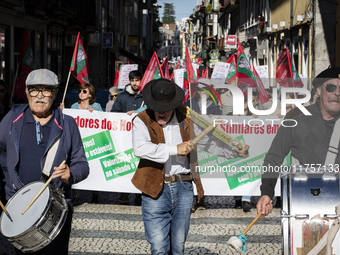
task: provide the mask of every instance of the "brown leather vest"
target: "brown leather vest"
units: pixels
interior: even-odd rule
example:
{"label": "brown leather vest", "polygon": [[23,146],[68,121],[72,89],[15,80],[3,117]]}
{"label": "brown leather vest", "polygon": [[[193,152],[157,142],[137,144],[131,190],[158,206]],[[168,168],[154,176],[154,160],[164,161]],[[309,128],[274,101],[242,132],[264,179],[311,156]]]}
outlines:
{"label": "brown leather vest", "polygon": [[[152,196],[150,197],[156,198],[163,188],[164,168],[164,164],[154,162],[150,160],[144,159],[140,159],[138,167],[131,181],[137,189],[146,194]],[[141,112],[137,115],[144,123],[148,129],[152,143],[158,144],[161,143],[165,143],[165,140],[162,126],[155,120],[154,113],[152,110],[148,109]],[[197,160],[197,155],[196,150],[192,150],[187,156],[198,194],[198,201],[204,196],[204,192],[198,172],[196,172]],[[190,126],[191,124],[190,119],[183,115],[180,111],[176,109],[176,114],[178,119],[182,140],[186,141],[190,140]]]}

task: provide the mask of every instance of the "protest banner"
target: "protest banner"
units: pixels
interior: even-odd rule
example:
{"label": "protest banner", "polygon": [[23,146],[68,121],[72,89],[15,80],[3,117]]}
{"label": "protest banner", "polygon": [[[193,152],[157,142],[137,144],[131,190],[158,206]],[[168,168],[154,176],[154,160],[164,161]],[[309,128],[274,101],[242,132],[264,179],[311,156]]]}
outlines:
{"label": "protest banner", "polygon": [[264,65],[260,66],[255,66],[256,71],[259,76],[261,79],[263,84],[266,89],[269,89],[269,80],[268,71],[268,67],[267,65]]}
{"label": "protest banner", "polygon": [[227,77],[230,64],[225,62],[216,62],[215,65],[213,72],[211,76],[211,85],[215,87],[215,88],[219,88],[222,87],[223,89]]}
{"label": "protest banner", "polygon": [[120,66],[119,75],[118,88],[121,89],[125,89],[125,86],[130,83],[129,78],[129,73],[134,70],[138,70],[138,65],[136,64],[129,64],[127,65],[122,65]]}
{"label": "protest banner", "polygon": [[174,82],[183,89],[184,75],[184,73],[185,69],[177,69],[175,70],[174,71]]}
{"label": "protest banner", "polygon": [[[214,134],[208,135],[198,143],[198,160],[201,178],[206,195],[249,195],[256,196],[260,195],[260,182],[261,176],[258,170],[263,165],[263,160],[282,121],[276,117],[265,116],[254,119],[249,116],[222,116],[224,121],[214,130]],[[134,157],[132,146],[132,116],[122,113],[108,113],[95,111],[91,112],[82,110],[64,109],[64,113],[73,117],[78,125],[83,142],[86,156],[90,166],[90,176],[82,182],[73,185],[74,189],[116,192],[140,193],[131,183],[131,179],[138,166],[139,158]],[[232,141],[239,141],[250,146],[248,157],[244,159],[236,156],[234,149],[228,145],[228,136]],[[211,118],[201,115],[199,123],[211,123],[216,116]],[[279,185],[276,186],[276,194],[280,194]],[[283,165],[288,165],[290,160],[286,160]],[[196,126],[195,133],[200,127]]]}

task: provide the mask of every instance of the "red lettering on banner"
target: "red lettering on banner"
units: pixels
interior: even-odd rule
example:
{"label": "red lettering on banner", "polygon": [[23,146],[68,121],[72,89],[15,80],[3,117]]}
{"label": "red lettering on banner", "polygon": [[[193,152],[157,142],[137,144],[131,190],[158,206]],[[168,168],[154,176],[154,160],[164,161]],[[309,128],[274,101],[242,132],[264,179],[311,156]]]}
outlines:
{"label": "red lettering on banner", "polygon": [[119,128],[117,127],[118,125],[117,121],[112,121],[112,130],[115,131]]}
{"label": "red lettering on banner", "polygon": [[120,131],[125,131],[126,127],[126,120],[121,120],[120,123]]}
{"label": "red lettering on banner", "polygon": [[131,122],[127,122],[126,126],[126,130],[129,131],[130,131],[132,127],[132,123]]}
{"label": "red lettering on banner", "polygon": [[78,116],[74,118],[78,127],[83,128],[94,128],[98,129],[99,127],[99,119],[93,119],[81,118]]}

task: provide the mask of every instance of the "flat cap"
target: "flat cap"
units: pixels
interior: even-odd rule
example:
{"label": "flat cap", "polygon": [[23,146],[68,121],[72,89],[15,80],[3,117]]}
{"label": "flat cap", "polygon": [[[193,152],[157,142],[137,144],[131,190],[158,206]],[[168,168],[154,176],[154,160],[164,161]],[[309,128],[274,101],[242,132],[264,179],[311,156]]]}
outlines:
{"label": "flat cap", "polygon": [[322,84],[328,80],[336,78],[340,79],[340,67],[334,67],[326,69],[319,74],[315,77],[312,83],[314,87],[317,87]]}
{"label": "flat cap", "polygon": [[29,73],[26,80],[26,86],[35,85],[43,85],[58,86],[58,79],[57,75],[53,72],[47,69],[36,69],[38,70],[34,70]]}

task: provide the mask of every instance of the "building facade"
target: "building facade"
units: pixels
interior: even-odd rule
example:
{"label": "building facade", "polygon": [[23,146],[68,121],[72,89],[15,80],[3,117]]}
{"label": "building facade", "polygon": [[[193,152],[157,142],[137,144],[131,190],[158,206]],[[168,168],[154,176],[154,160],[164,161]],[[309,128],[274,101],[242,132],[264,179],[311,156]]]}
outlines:
{"label": "building facade", "polygon": [[[153,51],[157,50],[159,34],[158,29],[160,25],[156,0],[70,0],[66,1],[54,0],[5,0],[0,2],[0,35],[1,39],[0,50],[0,78],[5,80],[12,87],[15,82],[17,73],[20,69],[18,63],[25,27],[28,29],[36,68],[47,68],[55,72],[59,78],[61,83],[65,85],[78,32],[80,32],[82,42],[88,57],[89,71],[89,77],[92,84],[97,88],[103,88],[112,86],[114,80],[115,70],[120,64],[133,63],[138,63],[140,70],[145,70],[148,62],[152,55]],[[77,83],[71,75],[70,84]]]}

